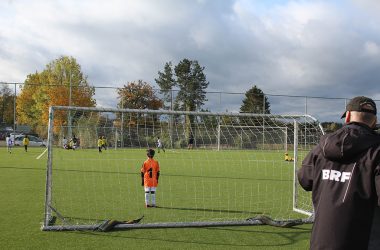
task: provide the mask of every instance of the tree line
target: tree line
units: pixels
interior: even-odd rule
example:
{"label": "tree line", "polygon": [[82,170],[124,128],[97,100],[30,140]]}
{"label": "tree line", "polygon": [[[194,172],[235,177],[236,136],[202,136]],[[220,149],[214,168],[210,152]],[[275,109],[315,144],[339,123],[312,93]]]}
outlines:
{"label": "tree line", "polygon": [[[16,102],[17,123],[30,125],[35,133],[40,133],[47,128],[49,106],[73,106],[96,107],[95,88],[88,83],[88,76],[84,74],[81,67],[74,57],[62,56],[47,64],[41,72],[36,71],[27,75],[19,95],[15,98],[10,88],[6,85],[2,85],[0,89],[0,122],[2,126],[14,123],[14,98]],[[190,60],[185,58],[175,65],[170,62],[166,62],[162,71],[158,71],[158,75],[155,81],[160,88],[159,92],[163,97],[159,98],[152,85],[140,79],[125,84],[117,90],[117,108],[146,109],[169,109],[183,111],[204,111],[203,106],[207,100],[206,91],[209,83],[204,72],[205,67],[201,66],[197,60]],[[255,85],[246,92],[239,112],[262,113],[270,114],[270,105],[262,90]],[[67,115],[57,115],[54,120],[56,124],[65,125],[67,121]],[[191,124],[193,117],[187,117],[186,122]],[[175,89],[176,95],[172,96]]]}

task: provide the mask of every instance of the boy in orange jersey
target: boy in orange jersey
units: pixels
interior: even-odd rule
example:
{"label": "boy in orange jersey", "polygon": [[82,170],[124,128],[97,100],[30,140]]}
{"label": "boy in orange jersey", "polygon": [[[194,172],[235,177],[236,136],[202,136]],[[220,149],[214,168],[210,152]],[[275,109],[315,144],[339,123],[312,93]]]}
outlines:
{"label": "boy in orange jersey", "polygon": [[[148,149],[147,152],[148,159],[143,163],[141,170],[141,176],[142,186],[144,186],[145,194],[145,207],[156,207],[156,203],[155,194],[158,183],[158,181],[160,173],[159,163],[155,160],[153,159],[155,152],[153,149]],[[149,202],[151,199],[151,203]]]}

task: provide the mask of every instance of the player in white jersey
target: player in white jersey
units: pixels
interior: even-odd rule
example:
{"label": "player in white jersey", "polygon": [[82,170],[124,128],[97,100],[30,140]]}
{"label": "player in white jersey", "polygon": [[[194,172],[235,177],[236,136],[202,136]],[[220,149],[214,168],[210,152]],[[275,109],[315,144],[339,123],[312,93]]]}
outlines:
{"label": "player in white jersey", "polygon": [[163,144],[160,138],[161,137],[157,137],[157,143],[156,141],[157,147],[157,152],[160,153],[160,150],[161,148],[164,153],[165,151],[165,149]]}
{"label": "player in white jersey", "polygon": [[12,152],[13,142],[12,137],[9,135],[7,135],[6,140],[7,150],[10,154]]}

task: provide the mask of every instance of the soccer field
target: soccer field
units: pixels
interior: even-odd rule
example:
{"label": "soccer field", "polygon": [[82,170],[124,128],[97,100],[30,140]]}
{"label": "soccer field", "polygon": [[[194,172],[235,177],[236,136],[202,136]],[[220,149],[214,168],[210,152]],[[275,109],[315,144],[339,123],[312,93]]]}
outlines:
{"label": "soccer field", "polygon": [[[255,154],[255,151],[170,150],[155,155],[161,166],[161,175],[157,195],[157,203],[161,208],[144,208],[144,193],[141,184],[139,170],[146,157],[143,149],[109,149],[100,154],[96,149],[90,149],[73,151],[54,149],[53,159],[53,206],[64,216],[78,223],[94,223],[106,219],[128,220],[145,215],[142,223],[235,220],[247,219],[262,214],[270,215],[275,218],[295,218],[301,216],[291,211],[292,191],[292,163],[283,161],[283,154],[270,152]],[[291,228],[278,228],[265,226],[165,229],[138,229],[106,233],[94,232],[42,232],[40,228],[44,215],[45,184],[47,155],[37,158],[45,149],[32,147],[27,154],[20,148],[15,148],[12,154],[8,154],[5,148],[1,148],[1,191],[2,198],[1,215],[3,223],[0,236],[5,249],[20,248],[37,249],[63,249],[67,248],[88,249],[97,248],[118,249],[122,248],[189,249],[229,249],[245,247],[251,249],[307,249],[311,225],[304,225]]]}

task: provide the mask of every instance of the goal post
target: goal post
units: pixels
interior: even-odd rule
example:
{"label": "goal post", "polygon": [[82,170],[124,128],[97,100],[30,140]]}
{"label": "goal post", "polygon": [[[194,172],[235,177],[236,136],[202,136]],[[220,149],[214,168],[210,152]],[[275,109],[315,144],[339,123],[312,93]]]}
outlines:
{"label": "goal post", "polygon": [[[113,227],[121,229],[142,228],[163,228],[248,225],[268,224],[278,226],[287,226],[299,223],[310,223],[308,217],[312,212],[311,195],[301,189],[297,181],[296,173],[304,157],[318,142],[324,131],[316,119],[307,115],[286,115],[173,111],[54,106],[50,107],[48,133],[48,153],[46,177],[45,208],[42,230],[51,231],[74,230],[95,230],[103,227],[105,222],[118,221]],[[145,208],[144,190],[141,184],[140,169],[142,164],[146,159],[146,151],[149,147],[156,150],[155,158],[160,164],[160,178],[156,194],[157,208]],[[74,149],[64,149],[62,143],[70,131],[79,142]],[[107,147],[99,150],[97,142],[100,137],[106,137]],[[157,138],[163,143],[165,151],[156,149]],[[291,160],[284,161],[285,152],[289,153]],[[70,127],[66,121],[69,112],[71,116]],[[188,146],[191,137],[192,147]]]}

